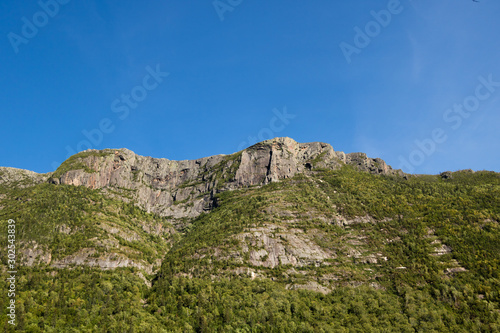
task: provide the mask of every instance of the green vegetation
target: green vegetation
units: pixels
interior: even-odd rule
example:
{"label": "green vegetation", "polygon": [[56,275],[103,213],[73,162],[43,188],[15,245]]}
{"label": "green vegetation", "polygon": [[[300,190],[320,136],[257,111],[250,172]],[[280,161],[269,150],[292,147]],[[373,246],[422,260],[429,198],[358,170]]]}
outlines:
{"label": "green vegetation", "polygon": [[141,171],[136,169],[137,170],[132,170],[133,179],[131,180],[135,181],[133,182],[138,181],[140,173],[141,173]]}
{"label": "green vegetation", "polygon": [[[148,291],[144,282],[129,269],[118,269],[111,271],[105,271],[84,267],[78,267],[72,270],[66,269],[20,268],[17,274],[16,308],[17,322],[16,330],[7,323],[7,317],[3,310],[0,318],[3,332],[168,332],[158,320],[146,308],[144,296]],[[0,305],[4,310],[7,306],[8,297],[0,297]]]}
{"label": "green vegetation", "polygon": [[430,331],[443,332],[461,332],[498,331],[499,325],[498,315],[491,310],[491,306],[473,296],[470,288],[460,291],[454,287],[444,287],[430,291],[406,288],[397,293],[374,289],[366,286],[356,287],[340,287],[326,295],[306,290],[294,291],[285,289],[282,284],[264,280],[236,279],[211,282],[207,279],[169,277],[155,287],[149,299],[151,303],[150,309],[169,332],[312,332],[424,332]]}
{"label": "green vegetation", "polygon": [[[135,206],[108,197],[99,191],[79,187],[42,184],[24,189],[0,187],[2,230],[6,230],[6,220],[12,218],[18,221],[17,238],[23,241],[34,241],[50,250],[54,260],[88,247],[99,249],[99,253],[116,253],[151,264],[163,258],[161,269],[153,276],[140,272],[153,282],[149,289],[135,268],[106,271],[85,267],[57,269],[44,265],[19,268],[17,306],[19,317],[18,331],[35,332],[406,332],[500,332],[500,175],[492,172],[456,172],[446,179],[436,176],[399,177],[374,175],[347,166],[335,171],[320,170],[268,185],[218,193],[213,210],[190,221],[183,221],[183,234],[175,233],[165,219],[145,212]],[[320,263],[313,261],[295,266],[290,264],[265,267],[251,261],[250,251],[262,250],[263,246],[252,238],[256,230],[266,230],[268,239],[292,248],[295,234],[331,255]],[[207,181],[232,181],[232,173],[223,178],[222,169],[237,167],[240,157],[230,154]],[[0,299],[2,326],[6,321],[6,297]],[[304,289],[314,283],[330,292],[324,293]],[[96,239],[119,245],[115,248],[97,245]],[[1,239],[2,263],[6,260],[5,239]],[[272,259],[269,253],[260,257],[261,262]],[[163,233],[146,232],[161,226]],[[441,245],[444,249],[442,253],[435,252]],[[250,277],[250,270],[258,275]]]}
{"label": "green vegetation", "polygon": [[[226,331],[251,329],[257,332],[321,332],[349,330],[363,332],[379,330],[400,332],[431,331],[455,332],[496,331],[500,330],[500,278],[500,230],[498,222],[500,218],[500,180],[497,173],[480,172],[446,180],[437,177],[413,177],[407,180],[397,177],[380,176],[358,172],[349,166],[340,170],[319,172],[312,177],[298,176],[293,179],[261,187],[219,194],[215,210],[196,219],[190,232],[168,252],[150,298],[169,319],[163,322],[169,328],[190,326],[195,331]],[[337,252],[337,258],[329,261],[334,265],[308,266],[294,269],[303,273],[295,277],[286,273],[290,266],[258,267],[258,271],[274,281],[243,278],[234,272],[240,267],[250,267],[248,254],[239,259],[230,255],[242,247],[232,236],[269,224],[300,229],[314,236],[315,242],[322,247]],[[291,283],[305,283],[312,278],[334,274],[340,278],[329,285],[333,292],[325,296],[315,292],[282,289]],[[347,256],[345,242],[363,239],[363,243],[354,248],[368,255],[381,252],[377,264],[367,264],[363,260]],[[340,213],[346,219],[371,215],[373,222],[352,224],[342,227],[326,222],[335,218]],[[275,304],[290,303],[291,298],[308,305],[296,305],[307,310],[307,314],[289,313]],[[436,245],[431,244],[436,238],[452,248],[452,253],[440,256],[432,255]],[[310,307],[312,302],[330,316],[326,319]],[[232,304],[230,320],[225,317],[222,305]],[[263,284],[267,286],[263,295],[254,292]],[[285,211],[293,215],[292,221],[279,215]],[[180,299],[192,299],[185,305],[179,306]],[[221,280],[213,281],[213,275],[219,276]],[[171,294],[178,288],[177,298]],[[207,289],[212,292],[202,297]]]}
{"label": "green vegetation", "polygon": [[236,173],[240,165],[242,152],[238,152],[230,155],[225,156],[224,159],[212,168],[211,173],[209,177],[209,181],[217,181],[217,189],[221,189],[226,182],[230,182],[235,180]]}
{"label": "green vegetation", "polygon": [[[164,239],[161,235],[150,234],[145,231],[145,227],[153,228],[159,225],[166,230],[171,229],[171,225],[164,219],[152,214],[148,214],[131,203],[127,203],[106,197],[100,191],[76,186],[42,184],[22,189],[15,188],[9,189],[0,187],[0,193],[5,193],[6,197],[1,203],[7,207],[0,211],[0,219],[4,221],[13,219],[20,222],[17,226],[17,238],[24,241],[27,247],[33,247],[26,242],[34,242],[51,253],[53,261],[74,253],[85,248],[103,248],[99,244],[106,240],[117,240],[131,249],[137,251],[134,255],[122,248],[109,246],[108,253],[123,253],[132,258],[148,261],[162,258],[164,253],[169,249],[168,239]],[[123,240],[124,237],[135,238],[141,241],[129,242]],[[6,246],[6,239],[2,238],[0,242],[3,250]],[[0,259],[5,260],[5,256]]]}
{"label": "green vegetation", "polygon": [[54,178],[58,178],[67,172],[71,170],[77,170],[81,169],[88,173],[92,173],[97,172],[87,166],[83,161],[86,157],[92,156],[99,157],[104,157],[109,156],[113,154],[112,150],[106,149],[108,150],[82,152],[74,155],[70,157],[59,166],[52,176]]}
{"label": "green vegetation", "polygon": [[321,152],[323,153],[318,154],[315,158],[310,161],[310,163],[311,163],[313,167],[318,163],[324,160],[324,156],[326,155],[326,152]]}

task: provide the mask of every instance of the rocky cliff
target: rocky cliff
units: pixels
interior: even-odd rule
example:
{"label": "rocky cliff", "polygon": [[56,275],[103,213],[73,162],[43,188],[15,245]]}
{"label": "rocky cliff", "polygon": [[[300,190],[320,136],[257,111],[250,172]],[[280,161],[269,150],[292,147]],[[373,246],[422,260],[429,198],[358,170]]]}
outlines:
{"label": "rocky cliff", "polygon": [[353,165],[361,170],[379,174],[393,174],[401,172],[394,170],[379,158],[369,158],[363,153],[353,153],[347,154],[335,151],[330,144],[317,142],[311,143],[299,143],[289,138],[284,137],[261,142],[239,152],[229,155],[218,155],[194,160],[176,161],[166,159],[140,156],[127,149],[88,150],[73,156],[62,164],[48,179],[50,183],[83,186],[95,189],[99,188],[116,195],[125,200],[132,200],[147,211],[175,219],[196,217],[202,212],[210,209],[214,205],[213,196],[218,192],[252,186],[258,186],[292,177],[298,173],[310,173],[317,169],[336,169],[345,164]]}
{"label": "rocky cliff", "polygon": [[[286,289],[306,289],[327,293],[339,287],[366,285],[381,290],[389,286],[383,282],[395,276],[420,276],[422,266],[413,264],[416,259],[435,269],[434,276],[445,281],[455,274],[473,271],[474,259],[466,265],[469,249],[485,243],[483,251],[492,257],[499,251],[493,232],[498,232],[498,195],[499,175],[493,172],[453,172],[409,178],[404,182],[401,177],[382,177],[378,175],[405,175],[379,159],[368,158],[365,154],[336,152],[330,145],[323,143],[298,143],[287,137],[262,142],[232,155],[220,155],[189,161],[173,161],[140,156],[126,149],[89,150],[72,156],[53,173],[43,175],[10,168],[0,168],[0,216],[15,220],[18,230],[18,264],[28,267],[53,269],[54,273],[85,266],[107,270],[125,269],[139,277],[149,286],[154,279],[193,277],[213,281],[219,278],[266,279],[281,284]],[[461,249],[462,238],[455,235],[457,227],[463,228],[463,235],[471,235],[468,248]],[[475,238],[481,231],[486,233],[480,242]]]}
{"label": "rocky cliff", "polygon": [[285,137],[260,142],[242,151],[229,155],[217,155],[193,160],[175,161],[166,159],[141,156],[127,149],[86,150],[67,159],[54,173],[40,174],[29,171],[10,168],[0,168],[0,184],[4,183],[28,186],[46,182],[88,187],[94,189],[102,189],[108,194],[129,202],[134,202],[142,209],[174,220],[195,217],[214,206],[214,195],[219,192],[246,187],[263,185],[292,177],[299,173],[310,173],[320,169],[337,169],[346,164],[354,166],[360,170],[378,174],[404,174],[399,170],[394,170],[379,158],[369,158],[363,153],[344,153],[333,149],[331,145],[319,142],[307,143],[300,143]]}

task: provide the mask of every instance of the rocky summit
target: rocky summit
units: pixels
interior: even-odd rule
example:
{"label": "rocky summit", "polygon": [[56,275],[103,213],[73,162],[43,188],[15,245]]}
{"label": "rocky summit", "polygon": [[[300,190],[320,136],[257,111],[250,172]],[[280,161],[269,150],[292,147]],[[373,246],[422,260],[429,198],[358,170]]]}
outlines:
{"label": "rocky summit", "polygon": [[213,207],[215,193],[252,186],[260,186],[284,179],[291,178],[297,174],[305,174],[321,169],[337,169],[344,165],[352,165],[360,170],[378,174],[403,174],[394,170],[379,158],[369,158],[363,153],[350,153],[336,152],[329,144],[317,142],[311,143],[298,143],[292,139],[284,137],[265,141],[254,145],[242,151],[229,155],[218,155],[194,160],[176,161],[166,159],[140,156],[127,149],[88,150],[73,156],[65,162],[52,174],[47,176],[49,183],[81,186],[96,189],[112,188],[121,191],[133,191],[132,200],[145,210],[159,215],[176,218],[195,217]]}
{"label": "rocky summit", "polygon": [[[0,167],[0,218],[3,230],[15,229],[15,238],[1,237],[2,278],[10,280],[15,289],[15,304],[18,326],[14,329],[6,326],[5,331],[44,332],[486,332],[500,332],[500,201],[500,174],[489,171],[447,171],[437,175],[411,175],[393,169],[379,158],[369,158],[363,153],[344,153],[323,142],[299,143],[289,138],[277,138],[258,143],[239,152],[183,161],[140,156],[127,149],[87,150],[70,157],[53,172],[45,174],[5,167]],[[7,297],[0,299],[0,318],[6,322],[10,311]],[[13,284],[10,273],[14,268],[17,275]]]}

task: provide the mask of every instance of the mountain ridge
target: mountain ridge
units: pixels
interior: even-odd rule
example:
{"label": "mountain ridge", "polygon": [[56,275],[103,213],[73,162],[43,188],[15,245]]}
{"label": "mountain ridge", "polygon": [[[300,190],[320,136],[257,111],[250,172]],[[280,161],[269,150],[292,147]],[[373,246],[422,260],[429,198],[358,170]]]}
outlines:
{"label": "mountain ridge", "polygon": [[352,165],[361,170],[377,174],[405,175],[401,170],[394,170],[379,158],[369,158],[363,153],[347,153],[335,151],[331,145],[319,142],[305,143],[298,143],[292,139],[285,137],[263,141],[238,152],[228,155],[221,154],[192,160],[184,160],[178,161],[138,155],[126,148],[97,150],[87,150],[72,156],[64,162],[53,173],[39,174],[17,170],[35,183],[43,182],[43,177],[52,184],[81,185],[91,188],[118,188],[118,192],[128,188],[127,196],[131,195],[141,208],[161,216],[170,216],[175,219],[187,217],[192,218],[213,207],[213,197],[217,192],[251,186],[258,186],[292,177],[297,173],[310,172],[320,169],[337,169],[345,164]]}
{"label": "mountain ridge", "polygon": [[[117,331],[160,332],[245,331],[268,332],[395,331],[497,331],[500,327],[499,268],[500,174],[486,171],[445,172],[440,175],[407,175],[361,153],[344,154],[323,143],[300,144],[285,137],[259,143],[232,155],[218,155],[190,161],[173,161],[140,156],[126,149],[115,149],[87,151],[70,157],[54,173],[44,174],[0,167],[0,224],[7,230],[8,219],[16,222],[16,263],[19,276],[17,305],[20,331],[85,331]],[[0,240],[1,276],[7,278],[7,237]],[[0,298],[0,318],[6,319],[5,298]]]}

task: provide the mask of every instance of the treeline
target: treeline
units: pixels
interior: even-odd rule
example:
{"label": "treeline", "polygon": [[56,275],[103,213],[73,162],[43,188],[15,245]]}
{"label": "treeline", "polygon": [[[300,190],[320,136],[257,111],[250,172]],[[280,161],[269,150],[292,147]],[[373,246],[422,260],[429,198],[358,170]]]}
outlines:
{"label": "treeline", "polygon": [[[71,269],[50,269],[20,268],[16,274],[18,278],[16,288],[16,327],[7,323],[8,319],[5,312],[7,297],[0,297],[0,306],[2,310],[0,318],[4,332],[131,332],[167,332],[152,314],[145,310],[145,302],[144,298],[147,288],[144,282],[131,269],[118,269],[111,271],[103,271],[82,266]],[[2,280],[7,277],[2,273]]]}
{"label": "treeline", "polygon": [[[46,270],[24,269],[19,272],[17,303],[17,326],[15,330],[9,326],[4,312],[0,317],[5,332],[315,332],[497,332],[500,328],[500,321],[493,306],[485,303],[477,297],[471,287],[455,283],[442,283],[430,288],[412,288],[407,285],[394,292],[364,286],[356,287],[339,287],[327,295],[305,290],[288,290],[281,284],[267,280],[252,280],[247,278],[215,280],[183,277],[165,276],[149,291],[145,285],[131,270],[102,271],[86,268],[77,268],[73,270]],[[0,307],[5,308],[5,298],[1,298]]]}
{"label": "treeline", "polygon": [[[0,189],[9,196],[2,201],[1,219],[13,218],[26,222],[25,227],[18,230],[20,240],[32,239],[54,251],[55,256],[61,256],[88,245],[92,238],[107,236],[98,223],[107,222],[142,236],[141,242],[120,240],[120,244],[140,251],[142,259],[166,254],[162,267],[149,289],[133,268],[108,271],[82,267],[58,270],[48,267],[19,267],[16,296],[18,323],[15,331],[34,332],[500,332],[500,179],[498,174],[487,172],[458,172],[445,179],[438,176],[411,177],[407,179],[363,173],[347,166],[337,171],[321,171],[261,187],[221,193],[217,197],[217,208],[193,220],[186,233],[169,251],[165,239],[145,234],[140,223],[165,223],[164,219],[146,213],[134,206],[82,187],[43,185],[22,189]],[[314,278],[341,270],[350,272],[326,294],[305,290],[289,290],[294,281],[286,271],[292,267],[258,268],[267,278],[251,278],[234,273],[235,269],[249,266],[247,259],[237,260],[231,255],[241,249],[241,243],[232,236],[269,223],[279,228],[292,227],[317,236],[312,239],[324,248],[339,250],[348,236],[363,240],[362,248],[369,253],[379,252],[389,260],[369,265],[344,256],[341,252],[325,266],[294,267],[301,275]],[[368,217],[372,222],[339,226],[334,223],[340,214],[345,219]],[[0,297],[0,319],[5,332],[14,331],[6,322],[6,297]],[[452,252],[437,256],[432,254],[439,242],[448,245]],[[59,232],[62,225],[82,232],[69,234]]]}

